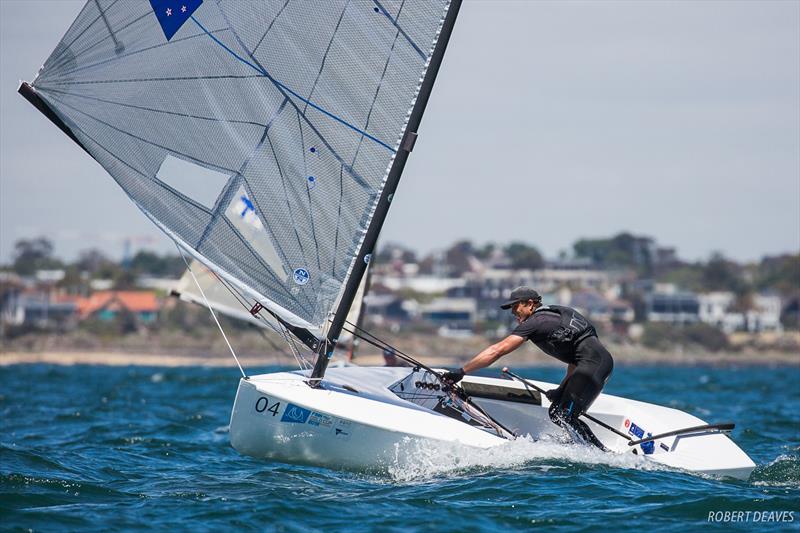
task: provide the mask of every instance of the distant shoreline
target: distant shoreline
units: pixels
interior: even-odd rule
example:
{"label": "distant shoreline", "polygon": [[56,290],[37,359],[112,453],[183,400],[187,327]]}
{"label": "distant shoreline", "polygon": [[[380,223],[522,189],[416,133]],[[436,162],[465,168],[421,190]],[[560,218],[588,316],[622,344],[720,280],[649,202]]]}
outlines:
{"label": "distant shoreline", "polygon": [[[0,352],[0,366],[32,364],[121,366],[186,367],[192,366],[215,367],[236,367],[231,356],[115,352],[111,351],[46,351],[42,352]],[[619,350],[615,352],[615,362],[620,366],[640,366],[659,365],[682,366],[800,366],[800,354],[780,352],[750,353],[714,353],[688,354],[677,352],[656,352],[635,350],[635,354],[627,350]],[[509,354],[502,363],[519,368],[563,366],[559,362],[538,353]],[[238,357],[243,367],[284,366],[297,366],[296,360],[278,354],[266,354],[262,356],[247,355]],[[444,367],[456,367],[468,360],[469,356],[445,356],[419,357],[433,366]],[[379,353],[366,353],[356,356],[354,363],[364,366],[384,366],[384,359]]]}

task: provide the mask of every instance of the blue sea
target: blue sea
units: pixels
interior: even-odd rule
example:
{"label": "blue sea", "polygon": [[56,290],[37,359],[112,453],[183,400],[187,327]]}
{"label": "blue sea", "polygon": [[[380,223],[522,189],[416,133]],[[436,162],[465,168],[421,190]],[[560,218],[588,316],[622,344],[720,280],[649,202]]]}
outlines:
{"label": "blue sea", "polygon": [[[564,531],[610,529],[674,531],[708,528],[800,530],[800,368],[728,367],[619,366],[605,390],[610,393],[680,408],[709,421],[736,421],[733,438],[759,465],[748,481],[706,478],[655,466],[635,456],[615,456],[584,447],[522,441],[479,454],[465,451],[457,460],[422,451],[380,475],[284,464],[243,457],[230,447],[227,428],[238,379],[236,368],[179,368],[19,365],[0,368],[0,529],[46,531],[85,530],[169,530],[356,531],[484,531],[538,528]],[[555,382],[564,373],[559,369],[517,369],[526,376]],[[729,522],[709,522],[709,513],[716,517]],[[249,369],[253,374],[278,368]]]}

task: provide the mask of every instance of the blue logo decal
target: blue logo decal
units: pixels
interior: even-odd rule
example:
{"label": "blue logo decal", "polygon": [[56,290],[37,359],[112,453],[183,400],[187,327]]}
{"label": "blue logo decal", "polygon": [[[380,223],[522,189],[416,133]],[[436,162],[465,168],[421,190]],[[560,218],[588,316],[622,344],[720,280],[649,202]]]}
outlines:
{"label": "blue logo decal", "polygon": [[[655,449],[655,441],[648,441],[650,442],[643,443],[640,445],[642,450],[646,455],[653,454]],[[648,432],[647,435],[650,438],[653,434]]]}
{"label": "blue logo decal", "polygon": [[640,439],[644,438],[644,430],[638,426],[634,423],[631,423],[629,430],[629,434],[633,435],[639,438]]}
{"label": "blue logo decal", "polygon": [[203,0],[150,0],[151,5],[168,42],[182,26],[200,6]]}
{"label": "blue logo decal", "polygon": [[241,195],[243,196],[239,196],[243,206],[243,209],[240,216],[243,218],[246,216],[249,211],[255,212],[254,206],[247,196]]}
{"label": "blue logo decal", "polygon": [[311,411],[302,407],[289,403],[286,407],[280,422],[300,423],[301,424],[306,422],[310,415]]}
{"label": "blue logo decal", "polygon": [[293,276],[295,283],[299,285],[303,285],[307,284],[310,278],[310,275],[308,271],[302,268],[297,268],[299,269],[294,270],[294,274]]}

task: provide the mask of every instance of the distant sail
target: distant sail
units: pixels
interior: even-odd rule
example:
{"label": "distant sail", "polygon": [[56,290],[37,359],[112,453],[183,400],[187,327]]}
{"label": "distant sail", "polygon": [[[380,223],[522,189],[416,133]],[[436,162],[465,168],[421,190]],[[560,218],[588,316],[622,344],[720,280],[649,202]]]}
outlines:
{"label": "distant sail", "polygon": [[[177,282],[172,290],[172,294],[183,301],[204,306],[207,299],[214,311],[226,316],[249,323],[267,330],[278,331],[282,328],[279,323],[267,313],[262,312],[255,316],[249,312],[249,302],[223,283],[215,274],[198,261],[192,260],[190,267],[191,271],[187,270]],[[353,324],[360,323],[363,308],[364,288],[369,278],[365,276],[348,314],[347,321]],[[344,332],[339,338],[340,342],[349,343],[353,342],[353,335]]]}
{"label": "distant sail", "polygon": [[232,318],[250,323],[261,328],[279,330],[280,326],[278,322],[266,313],[256,316],[252,315],[247,308],[249,303],[241,299],[220,281],[215,274],[195,259],[190,265],[191,273],[188,269],[178,281],[172,290],[172,294],[183,301],[205,306],[207,299],[214,311]]}
{"label": "distant sail", "polygon": [[25,96],[99,161],[145,214],[189,253],[293,326],[304,328],[323,339],[332,317],[350,305],[351,292],[362,275],[371,250],[364,250],[365,237],[380,230],[371,225],[381,203],[392,200],[384,188],[397,186],[389,171],[401,165],[413,144],[409,123],[416,129],[432,82],[428,67],[435,73],[444,43],[455,15],[449,0],[373,0],[267,1],[159,0],[143,1],[89,0],[47,61]]}

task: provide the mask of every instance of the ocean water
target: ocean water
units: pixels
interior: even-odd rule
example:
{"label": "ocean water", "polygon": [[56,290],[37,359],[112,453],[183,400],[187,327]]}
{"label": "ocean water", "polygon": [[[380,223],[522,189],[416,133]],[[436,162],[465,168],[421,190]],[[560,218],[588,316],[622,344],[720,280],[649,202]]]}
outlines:
{"label": "ocean water", "polygon": [[[618,367],[605,391],[683,409],[709,421],[736,421],[733,438],[759,465],[748,481],[708,478],[655,466],[632,455],[614,456],[582,446],[520,440],[485,453],[462,451],[457,458],[418,448],[383,474],[344,472],[251,459],[238,454],[229,444],[227,425],[239,375],[234,368],[175,368],[21,365],[0,368],[0,529],[40,531],[158,529],[297,531],[352,531],[399,530],[478,531],[544,528],[562,531],[633,528],[679,531],[706,528],[800,530],[800,368]],[[519,370],[527,377],[556,381],[564,371],[556,369]],[[721,512],[740,522],[709,523],[709,513]],[[277,369],[249,369],[251,374]]]}

